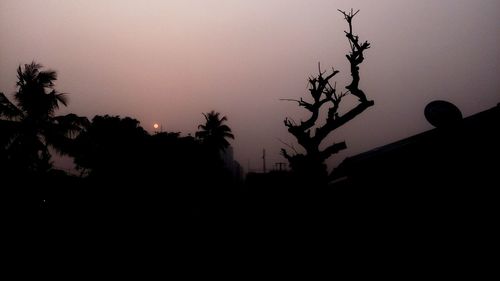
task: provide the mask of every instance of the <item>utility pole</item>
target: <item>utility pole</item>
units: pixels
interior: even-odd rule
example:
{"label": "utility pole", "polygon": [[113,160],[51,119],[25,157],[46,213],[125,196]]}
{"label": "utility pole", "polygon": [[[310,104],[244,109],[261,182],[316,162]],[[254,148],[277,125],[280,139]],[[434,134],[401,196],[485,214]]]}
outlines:
{"label": "utility pole", "polygon": [[282,168],[287,164],[284,162],[278,162],[276,163],[275,164],[276,170],[281,171],[285,170]]}
{"label": "utility pole", "polygon": [[262,157],[263,161],[263,173],[266,173],[266,160],[265,156],[266,158],[266,153],[265,149],[263,149],[263,153]]}

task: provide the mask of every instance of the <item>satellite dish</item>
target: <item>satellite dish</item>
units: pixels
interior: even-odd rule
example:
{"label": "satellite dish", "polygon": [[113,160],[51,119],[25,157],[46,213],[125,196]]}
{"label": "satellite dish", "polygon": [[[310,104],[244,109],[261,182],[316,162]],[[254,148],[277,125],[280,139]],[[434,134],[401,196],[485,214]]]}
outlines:
{"label": "satellite dish", "polygon": [[436,127],[441,127],[450,125],[459,121],[462,119],[462,115],[459,109],[453,104],[449,102],[441,100],[437,100],[431,102],[425,107],[424,114],[428,122],[432,125]]}

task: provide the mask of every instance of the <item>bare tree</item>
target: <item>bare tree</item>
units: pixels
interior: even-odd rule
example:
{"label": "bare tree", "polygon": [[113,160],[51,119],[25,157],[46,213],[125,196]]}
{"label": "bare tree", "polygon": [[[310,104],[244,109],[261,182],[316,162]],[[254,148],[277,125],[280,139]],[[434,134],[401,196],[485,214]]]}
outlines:
{"label": "bare tree", "polygon": [[[368,100],[365,94],[359,87],[360,77],[359,70],[359,66],[364,60],[364,51],[370,48],[370,43],[366,42],[360,43],[359,37],[353,33],[352,20],[359,11],[353,12],[353,10],[346,12],[339,10],[347,21],[349,28],[345,33],[350,46],[350,52],[346,56],[349,61],[352,79],[350,84],[345,87],[345,91],[337,92],[336,83],[332,86],[330,81],[339,71],[332,68],[331,74],[321,70],[321,66],[318,63],[318,76],[308,78],[309,92],[313,100],[312,102],[308,102],[301,98],[300,100],[286,99],[285,100],[297,102],[300,107],[303,107],[311,113],[309,119],[302,121],[298,124],[290,118],[285,118],[284,123],[290,133],[295,136],[298,142],[305,150],[305,154],[296,153],[291,155],[284,149],[281,150],[283,155],[289,162],[292,169],[302,175],[307,177],[312,183],[327,183],[327,169],[324,163],[330,156],[346,148],[345,142],[334,143],[321,150],[320,145],[331,132],[345,124],[367,109],[369,107],[374,105],[374,101]],[[359,99],[359,103],[341,116],[338,111],[342,98],[351,93]],[[322,126],[315,126],[318,120],[320,114],[320,110],[324,105],[329,106],[326,121]],[[311,133],[314,128],[314,134]]]}

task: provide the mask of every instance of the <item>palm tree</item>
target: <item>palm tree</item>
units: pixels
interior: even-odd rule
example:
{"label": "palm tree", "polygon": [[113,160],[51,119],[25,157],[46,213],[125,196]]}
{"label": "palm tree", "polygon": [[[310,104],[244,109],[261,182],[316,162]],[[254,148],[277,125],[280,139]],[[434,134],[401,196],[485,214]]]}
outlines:
{"label": "palm tree", "polygon": [[226,138],[234,139],[234,135],[231,133],[231,129],[227,125],[223,124],[227,119],[226,115],[220,118],[220,113],[212,110],[208,113],[203,113],[206,120],[206,123],[198,126],[199,131],[194,135],[201,139],[204,144],[211,148],[215,149],[219,151],[223,151],[230,145]]}
{"label": "palm tree", "polygon": [[49,145],[61,153],[66,153],[70,152],[69,140],[73,139],[88,123],[87,118],[71,114],[63,116],[55,116],[54,112],[59,108],[60,104],[66,106],[68,101],[65,93],[58,93],[54,88],[54,82],[57,78],[57,73],[52,70],[41,71],[42,65],[33,62],[25,65],[23,70],[20,65],[17,70],[17,91],[14,95],[15,104],[11,102],[4,94],[0,92],[0,129],[3,133],[0,136],[1,155],[11,167],[28,172],[45,172],[53,167],[50,161]]}

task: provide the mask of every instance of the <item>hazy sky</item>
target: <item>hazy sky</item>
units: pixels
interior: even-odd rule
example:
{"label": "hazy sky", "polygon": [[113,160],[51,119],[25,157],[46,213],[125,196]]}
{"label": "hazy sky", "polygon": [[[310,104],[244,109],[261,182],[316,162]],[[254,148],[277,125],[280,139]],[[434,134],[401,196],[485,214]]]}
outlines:
{"label": "hazy sky", "polygon": [[[0,91],[11,97],[15,87],[17,66],[35,60],[60,73],[55,89],[69,93],[70,105],[59,113],[73,112],[90,118],[97,114],[129,116],[139,119],[143,127],[152,132],[155,121],[162,124],[164,130],[193,134],[204,119],[201,113],[214,109],[227,116],[236,138],[233,142],[236,158],[245,167],[260,168],[262,148],[267,149],[268,167],[285,160],[279,155],[282,142],[295,143],[283,124],[283,119],[288,116],[298,120],[306,115],[296,104],[278,100],[282,98],[298,98],[307,96],[307,77],[316,73],[318,60],[327,68],[333,66],[341,71],[336,80],[342,87],[350,76],[345,55],[349,46],[343,32],[347,26],[336,9],[362,9],[354,23],[355,33],[372,44],[361,67],[361,87],[376,104],[333,134],[330,141],[346,141],[349,148],[331,158],[331,168],[346,157],[430,129],[423,115],[425,104],[436,99],[445,99],[457,105],[465,116],[493,107],[500,101],[500,0],[343,0],[135,0],[0,0]],[[346,99],[345,106],[352,104]]]}

